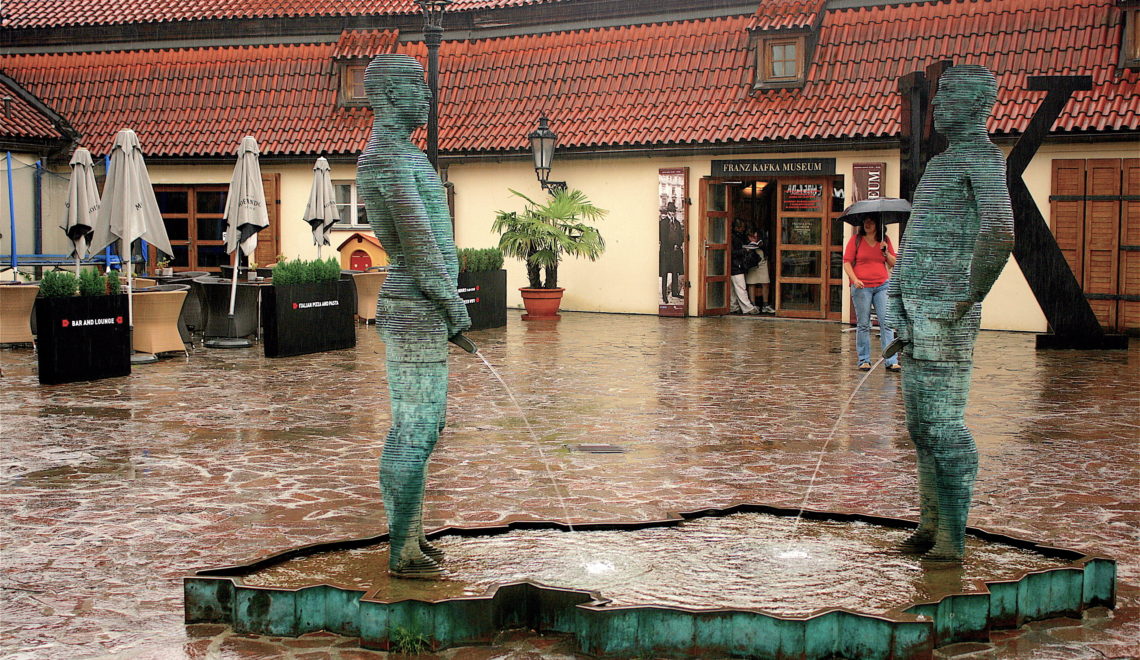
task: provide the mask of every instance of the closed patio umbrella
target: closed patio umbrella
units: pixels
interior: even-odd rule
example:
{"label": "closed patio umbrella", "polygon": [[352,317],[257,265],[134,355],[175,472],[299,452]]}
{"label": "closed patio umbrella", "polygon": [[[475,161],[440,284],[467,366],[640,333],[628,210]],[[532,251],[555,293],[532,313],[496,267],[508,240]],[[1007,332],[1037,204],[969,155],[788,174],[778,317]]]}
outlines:
{"label": "closed patio umbrella", "polygon": [[[231,292],[228,314],[233,319],[237,293],[239,253],[249,256],[255,252],[257,244],[257,233],[269,226],[269,221],[258,158],[259,150],[255,137],[247,136],[242,139],[237,152],[237,161],[228,191],[224,215],[226,230],[226,251],[232,253],[232,269]],[[244,340],[232,337],[207,344],[212,347],[236,347],[249,344]]]}
{"label": "closed patio umbrella", "polygon": [[77,148],[69,162],[72,169],[65,206],[66,211],[64,222],[61,227],[73,244],[76,272],[78,275],[81,261],[88,253],[88,247],[93,231],[100,205],[100,198],[94,175],[92,158],[87,148]]}
{"label": "closed patio umbrella", "polygon": [[131,244],[138,239],[144,239],[165,255],[173,256],[172,250],[143,157],[141,146],[135,132],[130,129],[122,129],[116,136],[112,149],[103,196],[97,216],[89,248],[92,254],[116,241],[120,241],[120,257],[126,264],[128,291],[132,283],[133,265],[130,260]]}
{"label": "closed patio umbrella", "polygon": [[314,243],[317,247],[317,259],[321,258],[321,246],[330,245],[329,234],[334,224],[340,220],[336,204],[335,191],[332,184],[330,167],[325,157],[319,157],[314,166],[314,175],[310,194],[303,219],[311,226]]}

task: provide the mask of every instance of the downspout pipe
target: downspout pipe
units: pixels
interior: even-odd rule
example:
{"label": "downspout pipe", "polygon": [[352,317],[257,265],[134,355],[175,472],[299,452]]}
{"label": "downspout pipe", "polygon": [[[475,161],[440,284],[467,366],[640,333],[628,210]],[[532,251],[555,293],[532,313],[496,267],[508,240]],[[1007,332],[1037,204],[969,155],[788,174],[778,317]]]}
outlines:
{"label": "downspout pipe", "polygon": [[13,177],[12,154],[9,150],[6,154],[6,166],[8,193],[8,204],[10,223],[10,267],[14,271],[18,268],[16,224],[14,196]]}

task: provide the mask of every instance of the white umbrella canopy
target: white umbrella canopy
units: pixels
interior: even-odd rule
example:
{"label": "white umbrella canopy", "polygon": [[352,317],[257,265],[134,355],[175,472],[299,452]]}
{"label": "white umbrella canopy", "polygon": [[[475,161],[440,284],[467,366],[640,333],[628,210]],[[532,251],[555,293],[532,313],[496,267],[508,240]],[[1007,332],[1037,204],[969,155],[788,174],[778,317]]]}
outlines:
{"label": "white umbrella canopy", "polygon": [[317,247],[317,258],[320,258],[321,246],[330,245],[329,234],[334,224],[340,220],[335,196],[335,192],[331,179],[331,173],[329,163],[324,157],[319,157],[314,166],[314,175],[310,194],[303,218],[311,227],[314,243]]}
{"label": "white umbrella canopy", "polygon": [[[174,255],[172,250],[143,157],[141,146],[135,132],[130,129],[122,129],[116,136],[112,150],[102,199],[89,248],[94,253],[116,241],[120,241],[120,258],[124,260],[127,275],[128,291],[132,283],[133,271],[130,247],[134,240],[142,238],[166,255]],[[129,306],[129,315],[134,310]]]}
{"label": "white umbrella canopy", "polygon": [[237,161],[228,191],[224,217],[226,224],[226,251],[232,253],[233,272],[229,313],[233,316],[238,275],[238,250],[248,256],[255,252],[257,244],[257,233],[269,226],[269,221],[258,158],[259,150],[255,137],[247,136],[242,139],[237,152]]}
{"label": "white umbrella canopy", "polygon": [[81,260],[88,255],[88,245],[92,235],[100,205],[100,198],[95,179],[91,154],[87,149],[81,147],[75,151],[70,161],[71,173],[65,206],[65,217],[61,228],[72,242],[73,246],[72,256],[75,258],[76,272],[78,274]]}

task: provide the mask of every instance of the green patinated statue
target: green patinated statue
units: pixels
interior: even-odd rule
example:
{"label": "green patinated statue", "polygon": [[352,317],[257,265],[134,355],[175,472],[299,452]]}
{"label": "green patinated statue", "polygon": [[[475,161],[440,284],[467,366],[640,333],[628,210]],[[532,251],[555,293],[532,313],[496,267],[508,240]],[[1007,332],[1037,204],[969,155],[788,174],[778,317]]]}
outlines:
{"label": "green patinated statue", "polygon": [[994,75],[982,66],[966,65],[949,68],[941,77],[933,106],[935,128],[949,139],[949,147],[930,161],[917,188],[900,255],[888,289],[888,316],[895,320],[902,349],[903,385],[907,426],[917,452],[920,519],[918,530],[903,543],[903,551],[922,553],[931,561],[959,561],[963,556],[965,530],[978,463],[976,446],[963,420],[971,379],[973,349],[980,323],[981,303],[1007,262],[1013,245],[1013,219],[1003,154],[988,138],[985,123],[995,102],[997,87]]}
{"label": "green patinated statue", "polygon": [[422,511],[427,463],[445,423],[448,385],[447,340],[471,326],[465,304],[457,292],[458,263],[444,187],[423,153],[409,140],[413,130],[426,121],[431,99],[422,68],[414,58],[398,55],[382,55],[374,58],[365,71],[365,89],[375,116],[371,137],[358,161],[357,186],[373,230],[390,257],[388,275],[379,296],[377,317],[385,343],[392,421],[381,457],[380,484],[390,532],[390,574],[400,577],[433,579],[441,576],[443,553],[424,538]]}

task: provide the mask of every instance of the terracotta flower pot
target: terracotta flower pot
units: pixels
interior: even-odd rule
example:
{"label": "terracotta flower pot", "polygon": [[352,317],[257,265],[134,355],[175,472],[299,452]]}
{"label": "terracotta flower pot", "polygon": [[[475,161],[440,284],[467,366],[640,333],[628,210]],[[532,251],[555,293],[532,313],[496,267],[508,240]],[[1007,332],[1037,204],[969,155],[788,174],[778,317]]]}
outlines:
{"label": "terracotta flower pot", "polygon": [[559,309],[560,303],[565,288],[542,289],[528,288],[519,288],[522,296],[527,313],[522,316],[522,320],[560,320]]}

